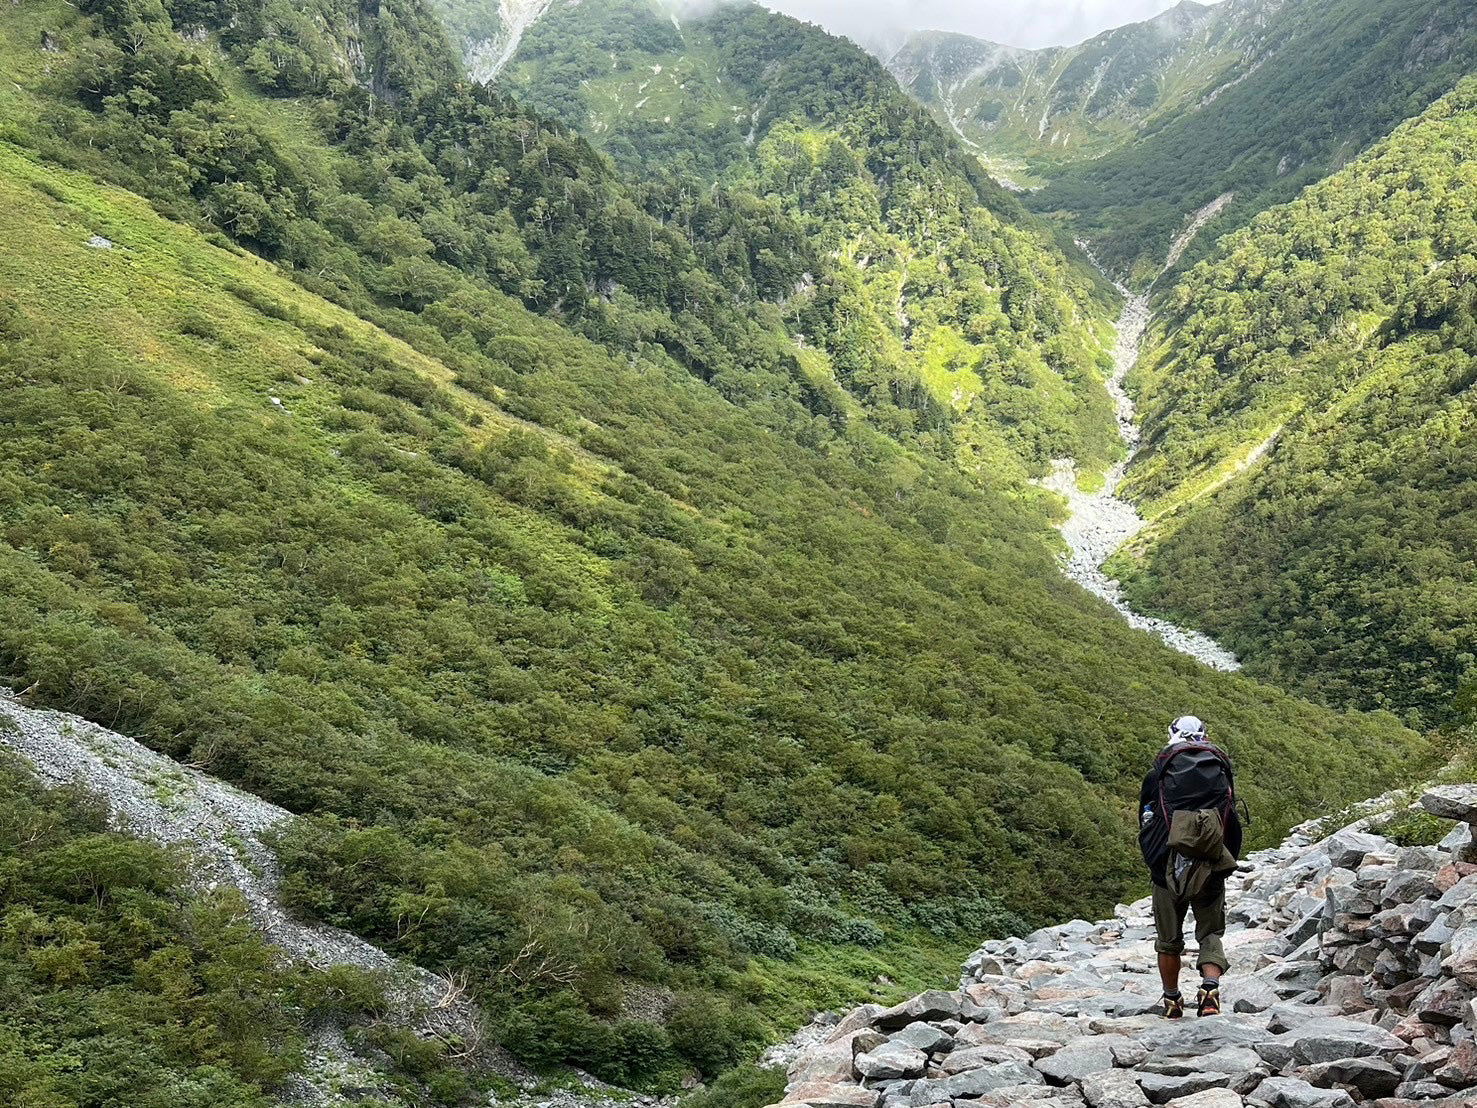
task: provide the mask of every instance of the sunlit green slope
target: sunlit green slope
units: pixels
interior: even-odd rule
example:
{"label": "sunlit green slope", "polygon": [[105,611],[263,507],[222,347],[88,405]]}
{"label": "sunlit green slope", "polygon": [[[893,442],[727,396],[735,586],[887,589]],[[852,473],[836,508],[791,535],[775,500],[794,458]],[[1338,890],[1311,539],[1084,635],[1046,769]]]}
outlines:
{"label": "sunlit green slope", "polygon": [[1144,284],[1157,273],[1188,215],[1226,192],[1234,198],[1185,255],[1185,266],[1204,256],[1217,235],[1246,223],[1259,211],[1292,198],[1442,95],[1477,65],[1477,8],[1446,0],[1261,0],[1225,10],[1247,24],[1253,47],[1229,70],[1219,73],[1198,101],[1159,118],[1127,145],[1052,173],[1048,185],[1027,197],[1031,208],[1065,219],[1109,267]]}
{"label": "sunlit green slope", "polygon": [[[577,5],[555,4],[525,33],[498,82],[517,97],[573,126],[652,187],[687,198],[712,192],[757,198],[810,244],[806,273],[784,295],[788,323],[805,344],[829,354],[834,375],[891,432],[947,437],[948,449],[967,470],[992,476],[1043,472],[1048,458],[1073,455],[1097,465],[1119,449],[1104,393],[1102,352],[1113,295],[1077,254],[1029,218],[932,119],[906,98],[879,64],[854,44],[751,3],[724,5],[690,16],[647,0],[590,0]],[[685,199],[672,210],[673,219],[689,222]]]}
{"label": "sunlit green slope", "polygon": [[1473,562],[1473,382],[1477,377],[1473,292],[1477,287],[1476,231],[1471,200],[1477,189],[1477,85],[1471,80],[1347,168],[1227,239],[1167,295],[1159,348],[1138,377],[1146,414],[1147,449],[1126,486],[1161,517],[1159,540],[1129,591],[1138,599],[1191,617],[1245,654],[1253,671],[1334,703],[1418,708],[1430,719],[1465,718],[1472,712],[1477,586]]}
{"label": "sunlit green slope", "polygon": [[1177,113],[1193,110],[1219,87],[1240,77],[1267,52],[1265,14],[1278,6],[1261,0],[1225,0],[1217,4],[1181,3],[1149,20],[1109,30],[1077,45],[1029,50],[1006,46],[962,34],[928,31],[916,32],[885,62],[900,84],[962,138],[1000,178],[1022,188],[1038,186],[1064,165],[1100,156],[1152,130]]}

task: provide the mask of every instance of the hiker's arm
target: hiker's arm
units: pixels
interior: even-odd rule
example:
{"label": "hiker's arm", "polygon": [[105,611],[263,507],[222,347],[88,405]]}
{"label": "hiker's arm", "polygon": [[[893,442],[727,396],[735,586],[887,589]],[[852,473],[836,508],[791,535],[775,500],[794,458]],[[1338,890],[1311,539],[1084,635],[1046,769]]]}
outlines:
{"label": "hiker's arm", "polygon": [[1240,859],[1243,842],[1244,832],[1238,812],[1233,807],[1227,820],[1225,836],[1225,844],[1227,848],[1236,858]]}

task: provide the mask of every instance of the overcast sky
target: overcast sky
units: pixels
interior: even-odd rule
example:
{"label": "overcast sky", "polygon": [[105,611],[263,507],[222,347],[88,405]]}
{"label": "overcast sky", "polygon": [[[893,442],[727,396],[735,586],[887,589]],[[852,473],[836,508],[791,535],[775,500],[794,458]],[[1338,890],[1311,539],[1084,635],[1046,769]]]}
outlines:
{"label": "overcast sky", "polygon": [[844,34],[869,47],[895,41],[910,29],[934,29],[958,31],[1005,44],[1029,47],[1074,44],[1106,29],[1150,17],[1175,5],[1176,0],[961,0],[763,0],[768,6],[820,25],[835,33]]}

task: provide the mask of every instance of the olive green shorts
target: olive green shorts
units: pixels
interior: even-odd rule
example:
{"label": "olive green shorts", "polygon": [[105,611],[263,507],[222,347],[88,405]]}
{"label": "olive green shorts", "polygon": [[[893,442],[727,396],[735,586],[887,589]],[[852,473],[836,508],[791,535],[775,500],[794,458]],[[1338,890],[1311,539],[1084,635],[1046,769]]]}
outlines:
{"label": "olive green shorts", "polygon": [[1209,964],[1219,967],[1224,972],[1229,968],[1222,941],[1225,930],[1225,900],[1224,885],[1219,882],[1213,895],[1199,902],[1177,901],[1167,888],[1155,885],[1152,892],[1152,911],[1157,934],[1156,952],[1180,955],[1185,949],[1184,923],[1187,910],[1193,912],[1198,953],[1196,963],[1197,969]]}

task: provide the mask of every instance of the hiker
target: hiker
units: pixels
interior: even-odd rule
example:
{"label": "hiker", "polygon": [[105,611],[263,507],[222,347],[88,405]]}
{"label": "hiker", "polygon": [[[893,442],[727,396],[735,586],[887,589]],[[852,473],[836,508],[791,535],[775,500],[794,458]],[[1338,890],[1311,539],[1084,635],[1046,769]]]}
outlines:
{"label": "hiker", "polygon": [[1204,722],[1189,715],[1177,718],[1169,725],[1169,740],[1143,782],[1140,799],[1140,847],[1153,883],[1152,908],[1157,934],[1158,969],[1163,983],[1162,1013],[1167,1019],[1180,1019],[1185,1009],[1179,986],[1186,911],[1193,912],[1198,953],[1197,966],[1202,978],[1197,996],[1197,1015],[1210,1017],[1220,1012],[1219,982],[1228,965],[1222,942],[1225,928],[1225,876],[1235,869],[1242,843],[1242,827],[1235,811],[1232,765],[1229,756],[1208,741]]}

